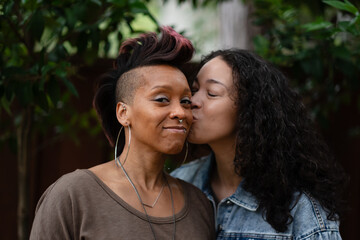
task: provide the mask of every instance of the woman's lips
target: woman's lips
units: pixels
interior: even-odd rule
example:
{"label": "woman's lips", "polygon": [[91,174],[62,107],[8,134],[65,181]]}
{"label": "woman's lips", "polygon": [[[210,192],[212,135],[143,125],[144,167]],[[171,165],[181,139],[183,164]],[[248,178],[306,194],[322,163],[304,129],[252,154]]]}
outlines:
{"label": "woman's lips", "polygon": [[163,128],[166,130],[168,130],[175,133],[186,133],[187,131],[187,129],[183,126],[168,126]]}

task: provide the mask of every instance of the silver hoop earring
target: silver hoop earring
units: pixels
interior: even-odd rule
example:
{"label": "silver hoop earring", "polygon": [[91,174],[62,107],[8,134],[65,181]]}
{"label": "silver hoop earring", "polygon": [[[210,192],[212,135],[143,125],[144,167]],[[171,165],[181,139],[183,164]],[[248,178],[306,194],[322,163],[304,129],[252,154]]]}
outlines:
{"label": "silver hoop earring", "polygon": [[124,165],[127,159],[130,147],[131,139],[131,129],[130,125],[128,125],[129,131],[129,141],[127,151],[123,164],[121,164],[120,159],[119,161],[119,157],[117,157],[117,149],[119,137],[123,128],[125,127],[123,126],[122,125],[117,136],[116,142],[115,145],[115,161],[116,165],[120,166],[120,165]]}
{"label": "silver hoop earring", "polygon": [[188,152],[188,143],[186,140],[185,144],[186,142],[186,150],[184,159],[181,164],[180,166],[182,166],[185,162],[187,158]]}

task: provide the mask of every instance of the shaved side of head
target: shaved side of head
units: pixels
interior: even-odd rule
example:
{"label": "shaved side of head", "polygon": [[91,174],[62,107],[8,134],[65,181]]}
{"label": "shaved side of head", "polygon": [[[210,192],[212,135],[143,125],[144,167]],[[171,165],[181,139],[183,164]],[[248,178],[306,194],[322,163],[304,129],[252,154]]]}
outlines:
{"label": "shaved side of head", "polygon": [[119,102],[123,102],[128,104],[132,104],[133,99],[135,95],[136,90],[142,85],[143,85],[145,81],[144,78],[143,67],[139,67],[131,70],[121,75],[118,81],[117,80],[116,93],[117,98],[116,101]]}

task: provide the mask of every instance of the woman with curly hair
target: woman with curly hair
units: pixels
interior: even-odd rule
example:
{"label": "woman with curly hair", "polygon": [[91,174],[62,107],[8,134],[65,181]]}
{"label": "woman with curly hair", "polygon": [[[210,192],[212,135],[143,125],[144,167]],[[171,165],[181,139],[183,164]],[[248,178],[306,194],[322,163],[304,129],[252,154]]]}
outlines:
{"label": "woman with curly hair", "polygon": [[65,175],[48,188],[39,201],[31,233],[30,239],[107,239],[134,239],[138,240],[159,239],[202,239],[206,240],[215,238],[213,212],[212,206],[204,194],[199,189],[188,183],[171,177],[163,171],[166,157],[170,154],[178,154],[182,149],[192,122],[191,103],[191,92],[186,77],[178,68],[191,59],[194,50],[190,41],[168,27],[162,27],[160,36],[155,33],[144,34],[137,38],[127,40],[122,45],[113,69],[100,80],[94,99],[94,105],[100,118],[105,133],[111,145],[115,147],[114,160],[88,169],[81,169]]}
{"label": "woman with curly hair", "polygon": [[341,239],[339,232],[339,220],[342,204],[340,191],[343,187],[344,173],[333,160],[325,143],[315,131],[298,94],[289,87],[288,81],[282,73],[258,56],[246,50],[230,49],[216,51],[203,58],[196,78],[192,86],[192,103],[193,123],[187,141],[196,144],[207,144],[211,149],[211,154],[187,164],[175,170],[172,175],[194,184],[204,192],[215,208],[217,239]]}

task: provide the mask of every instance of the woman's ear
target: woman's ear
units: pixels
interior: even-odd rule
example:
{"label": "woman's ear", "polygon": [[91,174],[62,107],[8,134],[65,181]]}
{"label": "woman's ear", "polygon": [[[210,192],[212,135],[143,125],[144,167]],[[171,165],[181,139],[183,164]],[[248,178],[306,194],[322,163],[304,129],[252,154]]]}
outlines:
{"label": "woman's ear", "polygon": [[118,102],[116,108],[116,115],[117,119],[121,125],[126,126],[130,125],[129,124],[129,119],[127,111],[126,104],[122,102]]}

